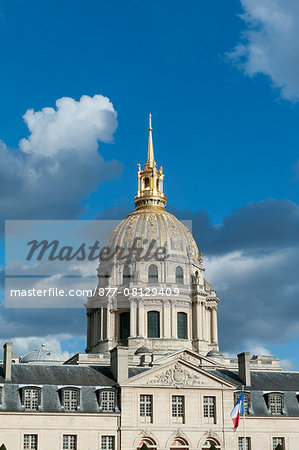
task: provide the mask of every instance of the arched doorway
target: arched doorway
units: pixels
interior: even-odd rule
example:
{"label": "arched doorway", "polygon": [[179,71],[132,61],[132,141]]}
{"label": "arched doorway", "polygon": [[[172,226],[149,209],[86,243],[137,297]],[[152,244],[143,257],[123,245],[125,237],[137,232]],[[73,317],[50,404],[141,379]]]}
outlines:
{"label": "arched doorway", "polygon": [[214,444],[214,446],[215,446],[217,450],[219,449],[220,450],[221,448],[220,444],[219,443],[219,442],[214,439],[210,438],[208,438],[205,442],[202,447],[202,450],[205,450],[210,449],[212,444]]}
{"label": "arched doorway", "polygon": [[139,443],[137,447],[138,450],[141,449],[144,444],[145,444],[148,449],[157,450],[157,448],[156,444],[153,439],[147,438],[143,438]]}
{"label": "arched doorway", "polygon": [[177,438],[171,443],[170,448],[172,450],[178,449],[178,448],[187,450],[189,449],[189,445],[188,444],[184,439],[181,438]]}

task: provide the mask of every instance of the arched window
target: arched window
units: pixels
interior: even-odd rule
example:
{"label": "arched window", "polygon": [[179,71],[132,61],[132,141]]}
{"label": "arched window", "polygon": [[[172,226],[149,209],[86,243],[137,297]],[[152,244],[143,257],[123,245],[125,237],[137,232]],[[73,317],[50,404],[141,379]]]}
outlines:
{"label": "arched window", "polygon": [[186,339],[188,338],[187,327],[187,314],[183,312],[179,312],[177,315],[177,334],[179,339]]}
{"label": "arched window", "polygon": [[149,311],[147,314],[147,324],[148,334],[148,338],[159,338],[160,336],[160,313],[157,311]]}
{"label": "arched window", "polygon": [[157,283],[158,281],[158,269],[156,265],[153,264],[149,266],[148,271],[148,282],[153,283]]}
{"label": "arched window", "polygon": [[130,313],[128,312],[124,312],[120,314],[120,338],[121,340],[125,340],[129,337],[130,333]]}
{"label": "arched window", "polygon": [[156,450],[157,448],[156,444],[153,439],[147,438],[143,438],[140,442],[137,447],[137,449],[141,449],[144,444],[145,444],[148,449],[151,449]]}
{"label": "arched window", "polygon": [[182,267],[178,266],[177,265],[175,274],[176,276],[176,283],[179,284],[183,284],[184,280],[183,270]]}
{"label": "arched window", "polygon": [[212,444],[214,444],[215,448],[220,450],[221,448],[221,447],[217,441],[213,439],[207,439],[203,446],[202,445],[202,450],[206,450],[210,449]]}
{"label": "arched window", "polygon": [[130,280],[131,275],[129,267],[125,266],[123,270],[123,283],[128,283]]}
{"label": "arched window", "polygon": [[144,187],[145,189],[149,189],[150,187],[150,180],[147,176],[147,178],[145,178],[144,183]]}
{"label": "arched window", "polygon": [[189,446],[186,441],[181,438],[176,438],[171,444],[170,449],[175,449],[179,448],[184,449],[189,449]]}
{"label": "arched window", "polygon": [[160,183],[159,179],[157,179],[156,184],[156,188],[159,192],[160,187]]}

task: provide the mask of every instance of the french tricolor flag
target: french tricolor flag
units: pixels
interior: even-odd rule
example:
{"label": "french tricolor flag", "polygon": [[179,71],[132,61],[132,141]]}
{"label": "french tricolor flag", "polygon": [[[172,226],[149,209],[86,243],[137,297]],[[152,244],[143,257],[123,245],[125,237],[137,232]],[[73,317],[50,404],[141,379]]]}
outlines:
{"label": "french tricolor flag", "polygon": [[242,393],[236,404],[233,409],[230,415],[233,421],[235,431],[238,428],[240,419],[240,415],[243,414],[244,416],[244,392],[242,392]]}

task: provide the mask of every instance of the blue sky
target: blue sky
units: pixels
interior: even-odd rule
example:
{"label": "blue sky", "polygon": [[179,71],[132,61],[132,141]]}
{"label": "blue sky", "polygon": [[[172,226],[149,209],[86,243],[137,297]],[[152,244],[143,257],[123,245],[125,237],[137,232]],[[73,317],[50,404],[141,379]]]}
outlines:
{"label": "blue sky", "polygon": [[[0,0],[0,160],[0,206],[2,219],[65,219],[120,218],[133,207],[133,196],[136,191],[136,164],[145,162],[148,112],[153,113],[154,145],[157,163],[163,165],[169,209],[182,218],[194,220],[196,240],[206,256],[207,275],[223,301],[220,311],[220,334],[223,338],[223,351],[232,352],[247,348],[275,352],[283,359],[292,359],[293,367],[299,365],[299,356],[294,355],[294,344],[299,335],[296,311],[299,289],[294,267],[298,267],[298,179],[299,139],[298,132],[299,64],[296,45],[299,16],[295,1],[267,0],[239,0],[229,2],[169,1],[68,1]],[[79,102],[82,95],[90,97],[101,95],[110,99],[109,114],[102,117],[99,128],[91,128],[96,100],[87,101],[81,109],[88,119],[79,130],[65,125],[65,116],[72,117],[64,101],[55,107],[56,100],[68,97]],[[2,339],[12,338],[13,324],[19,327],[19,338],[31,345],[51,331],[28,327],[29,313],[2,310]],[[85,317],[74,311],[74,321],[65,330],[62,321],[53,331],[54,336],[70,335],[84,347]],[[251,316],[247,335],[240,337],[240,348],[235,348],[229,336],[231,325],[241,331],[240,322],[247,320]],[[35,114],[46,107],[61,109],[54,128],[49,127],[50,119]],[[63,350],[71,351],[72,338],[61,338]],[[79,111],[76,104],[71,113],[77,123]],[[63,145],[59,139],[60,130],[68,136]],[[42,322],[43,314],[33,310],[33,315]],[[234,270],[238,275],[238,290],[234,285]],[[77,148],[78,135],[83,136],[81,148]],[[253,297],[254,301],[250,312],[245,308]],[[237,305],[238,314],[232,317],[230,312]],[[274,335],[277,328],[282,329],[280,338]],[[84,322],[78,332],[76,325],[80,320]],[[230,273],[222,268],[229,263]]]}

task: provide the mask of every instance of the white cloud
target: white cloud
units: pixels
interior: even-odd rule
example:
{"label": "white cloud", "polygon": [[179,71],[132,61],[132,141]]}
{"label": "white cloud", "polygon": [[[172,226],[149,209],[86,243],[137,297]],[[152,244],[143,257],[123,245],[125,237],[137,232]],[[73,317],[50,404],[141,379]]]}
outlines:
{"label": "white cloud", "polygon": [[296,102],[299,101],[299,55],[297,45],[299,38],[299,5],[297,0],[241,0],[241,2],[244,12],[241,16],[247,26],[242,35],[241,41],[228,55],[248,76],[253,76],[259,73],[270,77],[274,87],[279,88],[283,98]]}
{"label": "white cloud", "polygon": [[283,370],[298,370],[298,366],[297,368],[293,363],[292,360],[288,359],[282,359],[284,360],[280,360],[280,364]]}
{"label": "white cloud", "polygon": [[[69,352],[65,351],[63,352],[61,348],[61,341],[66,340],[71,338],[73,336],[66,334],[61,334],[59,335],[51,335],[36,337],[37,336],[21,337],[17,337],[12,339],[13,345],[13,352],[17,355],[21,357],[28,353],[41,347],[42,344],[45,344],[47,349],[53,350],[61,354],[66,361],[71,355]],[[5,341],[1,341],[0,344],[2,348]]]}
{"label": "white cloud", "polygon": [[249,343],[247,349],[245,350],[251,353],[249,354],[256,355],[271,355],[271,351],[261,345],[258,345],[254,343]]}
{"label": "white cloud", "polygon": [[92,151],[97,151],[99,140],[103,142],[111,142],[117,126],[117,114],[108,98],[101,95],[96,95],[92,97],[85,95],[78,101],[68,97],[61,98],[56,101],[56,109],[47,107],[41,110],[36,112],[32,109],[28,110],[23,117],[28,128],[31,134],[28,139],[22,139],[19,144],[21,150],[27,153],[32,153],[42,156],[52,156],[60,151],[67,150],[86,153]]}
{"label": "white cloud", "polygon": [[21,140],[17,150],[8,149],[4,143],[0,141],[0,209],[2,218],[9,219],[37,219],[76,218],[83,211],[82,202],[89,194],[97,189],[100,182],[120,172],[121,164],[114,160],[106,162],[98,151],[98,141],[111,142],[117,126],[117,114],[108,98],[98,95],[91,97],[85,95],[78,101],[68,98],[62,98],[56,101],[56,108],[44,108],[40,111],[29,110],[25,113],[24,118],[30,133],[28,137]]}
{"label": "white cloud", "polygon": [[213,287],[222,291],[228,291],[236,285],[236,280],[241,278],[253,279],[257,273],[262,272],[266,267],[269,271],[272,267],[274,272],[277,266],[287,257],[286,252],[281,250],[265,255],[247,255],[240,251],[238,251],[215,257],[207,257],[205,260],[205,265],[207,269],[208,278],[213,281]]}

